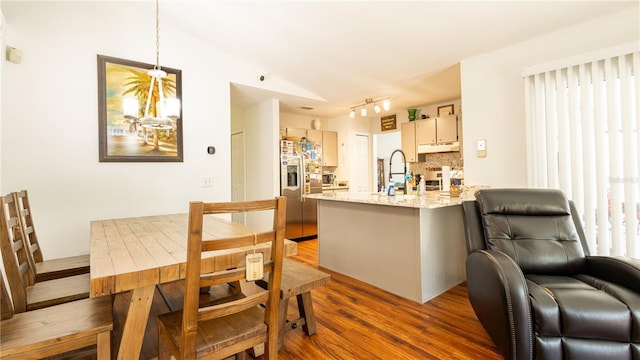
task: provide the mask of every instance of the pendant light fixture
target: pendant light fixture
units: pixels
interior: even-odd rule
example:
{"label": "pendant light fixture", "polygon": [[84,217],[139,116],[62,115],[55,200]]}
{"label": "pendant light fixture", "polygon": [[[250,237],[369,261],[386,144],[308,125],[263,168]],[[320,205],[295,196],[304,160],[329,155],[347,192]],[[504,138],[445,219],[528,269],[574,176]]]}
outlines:
{"label": "pendant light fixture", "polygon": [[[380,113],[384,108],[384,111],[389,111],[390,107],[390,100],[387,98],[383,98],[375,101],[371,98],[365,99],[363,104],[361,104],[351,107],[351,110],[349,114],[349,118],[355,118],[356,110],[361,107],[360,113],[362,117],[366,117],[368,112],[366,106],[373,103],[373,109],[376,114]],[[382,101],[382,108],[377,104]]]}
{"label": "pendant light fixture", "polygon": [[[170,130],[174,129],[176,125],[176,121],[179,117],[180,111],[180,100],[173,98],[166,98],[163,89],[163,79],[167,77],[167,73],[161,69],[159,58],[160,58],[159,13],[159,0],[156,0],[156,11],[155,15],[156,35],[156,63],[153,69],[148,70],[148,74],[150,78],[150,84],[143,114],[139,115],[139,103],[137,99],[133,98],[127,98],[123,99],[123,104],[124,116],[133,124],[138,124],[144,128],[159,130]],[[157,91],[159,101],[155,105],[155,114],[150,113],[151,103],[154,91]]]}

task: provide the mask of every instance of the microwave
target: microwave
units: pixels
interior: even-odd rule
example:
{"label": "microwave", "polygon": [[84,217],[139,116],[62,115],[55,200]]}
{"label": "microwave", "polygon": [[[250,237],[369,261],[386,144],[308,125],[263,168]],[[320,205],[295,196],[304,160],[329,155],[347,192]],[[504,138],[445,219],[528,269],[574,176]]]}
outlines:
{"label": "microwave", "polygon": [[334,182],[335,178],[334,174],[333,174],[327,173],[329,174],[323,174],[322,177],[322,184],[327,184],[332,185]]}

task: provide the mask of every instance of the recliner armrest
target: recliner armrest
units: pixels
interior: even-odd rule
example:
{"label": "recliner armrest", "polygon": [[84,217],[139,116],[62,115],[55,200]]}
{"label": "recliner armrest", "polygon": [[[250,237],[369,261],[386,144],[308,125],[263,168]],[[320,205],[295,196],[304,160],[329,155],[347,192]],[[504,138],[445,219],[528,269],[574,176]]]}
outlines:
{"label": "recliner armrest", "polygon": [[489,250],[481,250],[470,253],[466,261],[466,270],[469,298],[475,313],[493,340],[499,350],[506,359],[532,359],[534,346],[533,339],[533,329],[527,283],[518,265],[508,256],[502,252]]}
{"label": "recliner armrest", "polygon": [[589,274],[598,278],[623,286],[636,292],[640,293],[640,259],[636,259],[627,257],[601,256],[587,256],[586,258]]}

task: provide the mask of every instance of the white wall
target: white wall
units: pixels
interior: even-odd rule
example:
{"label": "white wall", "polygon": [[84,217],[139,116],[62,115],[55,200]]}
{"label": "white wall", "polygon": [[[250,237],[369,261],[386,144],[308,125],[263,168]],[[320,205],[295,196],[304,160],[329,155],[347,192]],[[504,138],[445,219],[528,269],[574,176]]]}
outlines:
{"label": "white wall", "polygon": [[[464,156],[465,184],[480,184],[495,187],[527,187],[526,138],[524,100],[524,87],[522,77],[522,71],[525,66],[538,64],[586,52],[640,40],[640,26],[637,15],[632,12],[623,12],[611,16],[543,36],[505,48],[461,61],[462,99],[464,110],[463,132],[464,136]],[[477,139],[487,139],[487,156],[483,158],[476,158],[475,147]]]}
{"label": "white wall", "polygon": [[281,112],[280,115],[280,128],[290,128],[307,129],[311,129],[312,127],[311,123],[313,119],[319,119],[320,123],[320,130],[328,130],[328,121],[324,118],[313,116],[297,114]]}
{"label": "white wall", "polygon": [[[246,163],[246,199],[248,200],[272,198],[280,194],[280,187],[279,183],[280,177],[278,163],[279,165],[279,101],[274,99],[250,107],[247,112],[245,133]],[[271,229],[273,224],[273,216],[265,212],[247,214],[247,225],[257,230],[264,230]]]}
{"label": "white wall", "polygon": [[[230,83],[234,82],[301,96],[298,88],[272,77],[269,84],[257,81],[258,68],[213,49],[170,24],[161,23],[161,65],[182,70],[184,163],[98,163],[97,53],[151,64],[155,62],[154,3],[98,2],[2,2],[6,20],[3,41],[23,50],[23,64],[10,64],[3,60],[0,159],[0,194],[23,189],[29,190],[37,228],[45,256],[51,258],[87,253],[89,249],[89,222],[94,219],[186,212],[189,200],[220,201],[230,200]],[[214,176],[215,187],[203,188],[201,183],[204,176]],[[205,153],[210,144],[218,149],[213,156]]]}

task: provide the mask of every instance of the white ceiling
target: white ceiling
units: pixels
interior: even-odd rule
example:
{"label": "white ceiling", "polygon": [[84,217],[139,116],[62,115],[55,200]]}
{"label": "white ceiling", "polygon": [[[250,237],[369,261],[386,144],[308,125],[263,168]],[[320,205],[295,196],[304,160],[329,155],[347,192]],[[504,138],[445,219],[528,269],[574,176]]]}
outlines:
{"label": "white ceiling", "polygon": [[[459,60],[620,11],[634,11],[640,15],[640,1],[322,1],[240,1],[160,0],[161,21],[169,21],[218,48],[264,69],[265,82],[273,75],[306,90],[326,101],[317,101],[278,94],[245,86],[234,86],[232,96],[236,104],[259,101],[275,96],[281,99],[283,111],[322,117],[344,116],[352,106],[363,103],[366,98],[391,97],[393,107],[401,109],[460,98]],[[148,6],[152,12],[153,2],[143,2],[135,6]],[[300,106],[310,106],[315,110],[301,110]]]}

